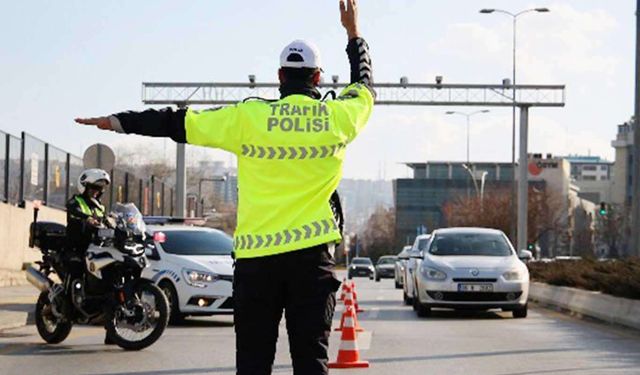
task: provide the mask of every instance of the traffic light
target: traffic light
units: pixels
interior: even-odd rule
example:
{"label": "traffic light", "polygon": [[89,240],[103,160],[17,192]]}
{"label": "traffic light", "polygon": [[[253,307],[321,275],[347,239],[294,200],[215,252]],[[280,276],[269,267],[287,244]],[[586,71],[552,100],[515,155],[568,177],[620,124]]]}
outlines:
{"label": "traffic light", "polygon": [[606,204],[605,202],[601,202],[599,212],[600,216],[606,216],[608,212],[607,209]]}
{"label": "traffic light", "polygon": [[527,246],[527,250],[532,251],[534,250],[534,244],[532,243],[528,243]]}

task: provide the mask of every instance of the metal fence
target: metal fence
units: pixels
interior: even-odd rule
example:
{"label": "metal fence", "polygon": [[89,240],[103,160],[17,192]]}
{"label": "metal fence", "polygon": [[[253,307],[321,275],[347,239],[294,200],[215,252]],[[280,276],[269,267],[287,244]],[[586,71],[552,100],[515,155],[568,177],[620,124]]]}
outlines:
{"label": "metal fence", "polygon": [[[82,159],[28,134],[23,132],[19,138],[0,131],[0,201],[21,206],[27,201],[41,200],[45,205],[58,208],[64,208],[66,203],[77,191],[77,179],[84,168]],[[174,189],[157,177],[143,178],[122,170],[115,169],[111,171],[112,183],[101,199],[104,205],[109,208],[116,202],[134,202],[144,215],[174,215]]]}

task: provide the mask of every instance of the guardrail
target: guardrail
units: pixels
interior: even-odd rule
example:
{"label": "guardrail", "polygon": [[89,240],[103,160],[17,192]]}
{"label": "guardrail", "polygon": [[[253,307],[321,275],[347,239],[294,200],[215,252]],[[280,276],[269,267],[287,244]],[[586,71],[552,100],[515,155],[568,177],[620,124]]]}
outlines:
{"label": "guardrail", "polygon": [[[82,159],[24,132],[19,137],[0,131],[0,201],[21,206],[27,201],[40,200],[47,206],[64,209],[67,201],[77,192],[77,179],[84,168]],[[144,215],[174,215],[174,189],[157,177],[141,178],[129,172],[114,168],[111,172],[112,183],[101,199],[108,209],[116,202],[134,202]]]}

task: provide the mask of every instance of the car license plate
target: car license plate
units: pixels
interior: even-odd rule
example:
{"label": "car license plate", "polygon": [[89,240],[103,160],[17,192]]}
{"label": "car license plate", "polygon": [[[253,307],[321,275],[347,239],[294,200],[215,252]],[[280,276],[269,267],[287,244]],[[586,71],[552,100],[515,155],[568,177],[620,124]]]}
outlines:
{"label": "car license plate", "polygon": [[458,284],[458,291],[461,292],[493,292],[493,285],[491,284]]}

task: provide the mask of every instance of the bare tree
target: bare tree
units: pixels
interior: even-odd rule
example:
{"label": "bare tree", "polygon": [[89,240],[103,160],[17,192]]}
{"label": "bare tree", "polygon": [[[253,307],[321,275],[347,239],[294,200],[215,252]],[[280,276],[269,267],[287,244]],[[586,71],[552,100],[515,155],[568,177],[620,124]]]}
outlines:
{"label": "bare tree", "polygon": [[[448,226],[472,226],[498,229],[506,233],[510,232],[511,221],[510,210],[510,192],[505,189],[498,189],[485,193],[483,200],[476,196],[460,196],[444,204],[443,211]],[[550,237],[557,243],[567,229],[566,222],[568,207],[560,194],[530,187],[528,202],[528,243],[534,244],[540,241],[544,236]]]}
{"label": "bare tree", "polygon": [[597,244],[603,246],[609,257],[619,258],[626,256],[626,249],[628,237],[630,219],[630,210],[628,206],[622,205],[612,205],[608,207],[605,215],[598,215],[595,221],[595,233]]}
{"label": "bare tree", "polygon": [[396,254],[395,241],[395,210],[392,208],[385,208],[379,205],[374,212],[369,218],[364,231],[360,237],[362,242],[363,249],[363,253],[371,257],[374,261],[383,255]]}

